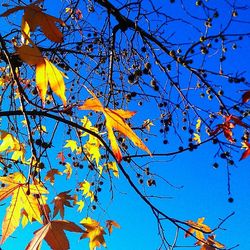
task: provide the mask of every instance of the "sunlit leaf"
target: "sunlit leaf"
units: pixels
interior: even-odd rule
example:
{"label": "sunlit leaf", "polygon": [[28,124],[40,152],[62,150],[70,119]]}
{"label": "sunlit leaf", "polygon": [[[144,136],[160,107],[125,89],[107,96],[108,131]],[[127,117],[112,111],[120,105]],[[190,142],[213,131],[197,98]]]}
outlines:
{"label": "sunlit leaf", "polygon": [[94,93],[90,92],[93,97],[94,98],[86,100],[83,105],[79,106],[80,111],[81,110],[90,110],[94,111],[101,112],[103,113],[106,119],[106,126],[108,134],[108,137],[110,141],[112,150],[118,162],[122,161],[122,155],[116,139],[114,133],[113,129],[117,130],[118,131],[125,136],[126,136],[138,147],[144,150],[150,154],[151,154],[147,147],[144,144],[141,140],[133,131],[125,121],[124,119],[127,119],[132,117],[135,113],[136,112],[121,110],[122,109],[117,110],[113,110],[108,108],[104,108],[101,103],[97,98]]}
{"label": "sunlit leaf", "polygon": [[64,231],[65,230],[72,232],[79,232],[79,233],[83,232],[83,229],[82,229],[74,223],[69,221],[63,220],[54,220],[45,225],[40,229],[36,231],[35,232],[34,238],[31,240],[26,248],[26,250],[34,250],[39,248],[43,239],[44,239],[51,248],[51,249],[56,250],[66,250],[70,249],[69,241],[68,240],[66,235]]}
{"label": "sunlit leaf", "polygon": [[94,250],[97,247],[103,246],[106,247],[106,243],[104,237],[105,232],[104,230],[97,221],[94,220],[89,217],[85,218],[80,222],[86,229],[86,231],[81,237],[81,239],[85,238],[89,238],[89,246],[90,250]]}

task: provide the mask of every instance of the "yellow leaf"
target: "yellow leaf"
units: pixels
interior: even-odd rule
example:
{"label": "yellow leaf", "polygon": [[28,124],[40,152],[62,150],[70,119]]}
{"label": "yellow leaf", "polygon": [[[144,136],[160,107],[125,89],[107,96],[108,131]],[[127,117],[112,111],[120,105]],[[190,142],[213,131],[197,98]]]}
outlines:
{"label": "yellow leaf", "polygon": [[63,166],[65,166],[65,170],[62,172],[66,174],[66,178],[69,179],[71,177],[72,173],[72,169],[70,164],[68,163],[67,163]]}
{"label": "yellow leaf", "polygon": [[198,117],[196,124],[196,131],[199,132],[200,132],[201,123],[201,119],[199,118]]}
{"label": "yellow leaf", "polygon": [[49,60],[45,59],[46,67],[46,71],[49,83],[52,90],[55,94],[59,96],[59,97],[62,101],[65,107],[66,105],[65,86],[63,77],[65,77],[65,75],[52,64]]}
{"label": "yellow leaf", "polygon": [[79,189],[83,191],[83,196],[84,194],[86,198],[89,197],[90,197],[91,201],[91,203],[94,199],[94,195],[93,191],[90,190],[91,186],[91,185],[88,181],[84,180],[84,181],[80,183],[80,187]]}
{"label": "yellow leaf", "polygon": [[48,87],[48,76],[46,70],[46,64],[44,61],[41,63],[36,65],[36,83],[38,92],[41,99],[44,104]]}
{"label": "yellow leaf", "polygon": [[74,203],[79,206],[77,209],[78,212],[82,212],[82,210],[84,207],[84,201],[82,200],[80,200]]}
{"label": "yellow leaf", "polygon": [[109,163],[105,164],[107,167],[107,171],[112,170],[113,171],[113,175],[118,178],[119,176],[119,170],[118,170],[116,162],[107,162]]}
{"label": "yellow leaf", "polygon": [[77,143],[75,140],[66,140],[67,143],[65,144],[64,148],[68,148],[67,147],[71,149],[72,153],[73,152],[76,150],[77,152],[78,148]]}
{"label": "yellow leaf", "polygon": [[193,133],[194,137],[193,136],[193,141],[196,141],[197,144],[200,144],[201,142],[200,135],[196,133]]}
{"label": "yellow leaf", "polygon": [[186,222],[191,226],[188,230],[185,235],[185,237],[187,237],[194,233],[196,234],[196,238],[199,240],[204,241],[205,238],[203,232],[208,233],[212,232],[211,231],[211,228],[205,224],[203,224],[203,222],[205,219],[204,217],[197,219],[197,222],[190,220]]}
{"label": "yellow leaf", "polygon": [[85,218],[80,222],[86,229],[86,231],[81,237],[81,239],[85,238],[89,238],[89,246],[90,250],[94,250],[97,247],[103,246],[106,247],[106,243],[104,237],[105,232],[104,230],[97,221],[94,220],[89,217]]}
{"label": "yellow leaf", "polygon": [[101,112],[103,113],[106,119],[106,126],[108,134],[108,137],[110,141],[112,150],[118,162],[122,161],[122,155],[116,139],[114,133],[113,129],[114,129],[126,136],[138,147],[149,153],[151,155],[150,151],[149,150],[144,144],[141,140],[133,131],[125,121],[124,119],[126,119],[132,117],[135,113],[136,112],[121,110],[122,109],[114,110],[108,108],[104,108],[101,103],[95,95],[94,93],[89,91],[93,97],[92,99],[89,99],[85,101],[83,105],[79,106],[80,111],[81,110],[90,110],[94,111]]}
{"label": "yellow leaf", "polygon": [[42,223],[41,215],[40,210],[40,204],[37,198],[35,198],[35,195],[47,194],[49,192],[39,184],[28,184],[26,179],[21,173],[17,172],[5,177],[0,177],[0,181],[6,185],[6,186],[0,189],[0,201],[12,196],[11,202],[9,207],[7,208],[6,213],[2,225],[2,235],[1,244],[13,233],[18,226],[20,221],[22,208],[27,212],[27,217],[29,221],[35,220]]}

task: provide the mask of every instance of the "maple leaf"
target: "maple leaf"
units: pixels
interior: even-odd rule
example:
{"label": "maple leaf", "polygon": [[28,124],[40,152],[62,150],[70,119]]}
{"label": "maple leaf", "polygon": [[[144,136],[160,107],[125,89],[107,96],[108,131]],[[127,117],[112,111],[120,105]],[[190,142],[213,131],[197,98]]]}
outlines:
{"label": "maple leaf", "polygon": [[149,119],[148,119],[144,121],[142,127],[143,128],[147,129],[149,132],[152,125],[153,126],[154,125],[152,121]]}
{"label": "maple leaf", "polygon": [[11,159],[16,161],[20,159],[21,157],[22,162],[25,162],[24,156],[25,154],[25,148],[24,144],[20,143],[13,135],[5,131],[1,130],[0,131],[0,140],[2,140],[2,142],[0,146],[0,152],[6,151],[7,153],[9,152],[13,152]]}
{"label": "maple leaf", "polygon": [[250,155],[250,143],[246,141],[244,142],[242,142],[242,148],[245,148],[245,151],[242,155],[240,159],[241,160],[245,159],[246,158]]}
{"label": "maple leaf", "polygon": [[58,153],[56,158],[61,160],[62,163],[66,162],[65,161],[65,157],[63,152],[60,152]]}
{"label": "maple leaf", "polygon": [[91,201],[95,200],[94,199],[94,195],[93,191],[90,190],[91,186],[91,185],[88,181],[84,180],[84,181],[79,183],[80,188],[78,188],[84,192],[82,194],[86,196],[84,197],[90,197]]}
{"label": "maple leaf", "polygon": [[112,220],[107,220],[106,223],[106,227],[108,228],[109,234],[111,234],[113,230],[113,227],[120,228],[120,225],[116,222]]}
{"label": "maple leaf", "polygon": [[84,207],[85,204],[83,200],[78,200],[80,201],[76,201],[75,204],[78,205],[77,211],[80,212],[81,212]]}
{"label": "maple leaf", "polygon": [[82,219],[80,223],[86,228],[86,230],[83,234],[80,239],[87,238],[89,238],[89,246],[90,250],[94,250],[97,247],[103,246],[106,247],[106,245],[104,237],[105,232],[103,228],[103,227],[100,226],[100,223],[89,217]]}
{"label": "maple leaf", "polygon": [[40,249],[41,244],[43,239],[44,239],[53,250],[66,250],[70,249],[69,241],[68,240],[66,235],[64,231],[65,230],[73,232],[79,232],[79,233],[83,232],[83,229],[79,227],[79,226],[72,222],[64,220],[53,220],[55,221],[51,221],[38,230],[34,232],[35,237],[31,240],[26,248],[26,250],[31,250]]}
{"label": "maple leaf", "polygon": [[28,64],[36,67],[36,83],[39,95],[44,104],[48,87],[48,83],[50,85],[51,89],[62,101],[65,107],[66,105],[65,87],[64,78],[66,76],[64,73],[57,69],[57,67],[47,59],[43,57],[39,49],[32,42],[33,47],[26,45],[21,46],[16,48],[16,50],[21,60]]}
{"label": "maple leaf", "polygon": [[65,165],[65,170],[62,172],[66,174],[66,178],[69,179],[71,177],[72,173],[72,168],[70,164],[69,163],[65,163],[64,167]]}
{"label": "maple leaf", "polygon": [[13,13],[14,13],[20,10],[24,10],[24,14],[22,20],[22,25],[21,29],[24,36],[30,36],[30,31],[34,32],[37,27],[40,26],[42,31],[46,37],[52,41],[59,43],[63,42],[63,35],[58,28],[57,29],[56,23],[58,23],[63,26],[65,26],[65,24],[61,19],[55,18],[55,17],[42,12],[42,9],[36,4],[38,4],[44,0],[40,0],[26,6],[19,6],[12,8],[1,14],[1,16],[6,17]]}
{"label": "maple leaf", "polygon": [[210,227],[205,224],[203,224],[203,222],[205,219],[204,217],[197,219],[197,222],[191,221],[193,220],[188,220],[187,223],[191,226],[185,234],[185,237],[187,237],[194,233],[196,234],[196,238],[199,240],[203,241],[205,238],[203,232],[207,233],[211,232],[211,231]]}
{"label": "maple leaf", "polygon": [[199,134],[197,133],[193,133],[194,136],[192,140],[195,141],[196,141],[197,144],[200,144],[201,143],[201,139]]}
{"label": "maple leaf", "polygon": [[221,249],[225,248],[225,246],[217,241],[215,241],[215,235],[211,235],[204,241],[199,241],[195,244],[201,246],[200,250],[212,250]]}
{"label": "maple leaf", "polygon": [[63,220],[64,217],[64,206],[71,207],[73,206],[70,204],[70,200],[74,200],[74,198],[70,195],[69,194],[71,190],[68,191],[62,192],[57,195],[53,200],[52,203],[54,203],[54,210],[53,217],[55,217],[58,213],[60,210],[60,215]]}
{"label": "maple leaf", "polygon": [[52,185],[53,185],[55,181],[55,177],[56,173],[58,175],[62,175],[62,171],[61,173],[58,169],[52,169],[48,171],[47,172],[47,173],[44,179],[45,181],[48,180],[49,180]]}
{"label": "maple leaf", "polygon": [[196,124],[196,130],[198,134],[200,131],[201,124],[201,120],[202,119],[198,118]]}
{"label": "maple leaf", "polygon": [[241,118],[233,115],[227,115],[229,116],[224,116],[225,120],[222,124],[218,124],[217,127],[214,131],[210,132],[210,136],[212,136],[216,134],[222,130],[226,139],[232,143],[236,142],[235,141],[233,138],[233,136],[232,129],[237,125],[238,125],[245,128],[250,128],[248,127],[250,126],[243,122]]}
{"label": "maple leaf", "polygon": [[117,130],[119,132],[130,139],[136,146],[147,152],[151,155],[150,151],[149,150],[144,144],[141,140],[133,131],[125,121],[125,119],[131,118],[135,113],[136,112],[122,110],[122,109],[113,110],[108,108],[103,107],[101,103],[95,95],[94,93],[89,91],[93,97],[93,98],[86,100],[83,105],[77,107],[81,110],[90,110],[98,112],[102,112],[104,114],[106,121],[106,128],[108,133],[108,137],[110,141],[112,150],[118,162],[121,162],[122,158],[122,155],[116,139],[114,133],[113,129]]}
{"label": "maple leaf", "polygon": [[35,220],[42,223],[41,215],[40,210],[40,204],[38,200],[35,196],[43,194],[47,194],[48,192],[42,185],[37,183],[35,184],[28,184],[25,177],[21,173],[17,172],[9,175],[5,177],[0,177],[0,181],[6,185],[6,186],[0,189],[0,201],[9,197],[9,196],[13,196],[11,200],[10,205],[7,209],[2,225],[2,233],[1,244],[13,233],[18,226],[20,221],[22,208],[26,211],[29,221]]}
{"label": "maple leaf", "polygon": [[99,171],[99,175],[101,176],[103,171],[103,168],[105,167],[105,171],[108,172],[111,170],[112,171],[114,176],[117,178],[119,177],[119,170],[118,170],[116,162],[109,162],[105,164],[104,165],[104,167],[101,166],[98,167]]}
{"label": "maple leaf", "polygon": [[[100,157],[101,159],[100,147],[102,144],[99,140],[99,139],[92,135],[86,132],[81,135],[82,136],[89,136],[89,138],[83,147],[84,147],[85,151],[85,152],[89,157],[91,160],[95,160],[97,166],[99,165]],[[92,124],[90,120],[85,116],[84,116],[82,120],[81,118],[82,126],[85,128],[92,131],[97,134],[99,132],[97,128],[92,126]]]}
{"label": "maple leaf", "polygon": [[64,148],[68,148],[67,147],[71,149],[72,152],[77,151],[78,151],[78,146],[76,141],[74,140],[66,140],[66,144],[65,144]]}
{"label": "maple leaf", "polygon": [[250,99],[250,91],[245,92],[242,96],[242,102],[245,103],[249,101]]}

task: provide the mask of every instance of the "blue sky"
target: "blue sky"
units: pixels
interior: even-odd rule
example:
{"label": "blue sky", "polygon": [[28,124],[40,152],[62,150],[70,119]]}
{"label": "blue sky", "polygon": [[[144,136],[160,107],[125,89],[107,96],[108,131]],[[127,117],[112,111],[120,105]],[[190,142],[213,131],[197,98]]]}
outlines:
{"label": "blue sky", "polygon": [[[190,220],[196,221],[199,217],[205,217],[205,223],[212,228],[216,227],[221,220],[233,212],[236,213],[223,224],[223,230],[216,230],[216,239],[228,248],[240,244],[238,249],[249,250],[250,244],[248,229],[250,222],[249,210],[250,204],[250,190],[249,186],[250,172],[249,168],[250,158],[239,162],[242,150],[238,149],[238,153],[233,153],[235,165],[229,167],[225,160],[215,157],[218,147],[210,142],[192,152],[186,151],[174,157],[163,158],[159,157],[134,158],[140,166],[149,167],[151,172],[163,178],[156,178],[156,186],[147,187],[146,182],[148,177],[143,175],[144,185],[137,184],[142,193],[159,196],[164,198],[151,198],[152,202],[169,216],[185,221]],[[97,207],[95,211],[85,208],[82,213],[77,213],[75,208],[69,208],[65,213],[65,219],[78,222],[87,215],[103,222],[108,219],[115,220],[121,225],[121,229],[114,229],[113,235],[105,237],[108,249],[113,250],[148,250],[159,249],[160,241],[157,231],[157,223],[150,209],[135,193],[121,173],[119,179],[112,178],[113,191],[111,195],[109,182],[105,180]],[[159,117],[162,111],[155,108],[159,99],[148,102],[144,99],[142,107],[137,105],[141,98],[137,97],[124,106],[128,109],[137,111],[136,115],[131,121],[135,127],[140,125],[146,119],[153,119],[154,124],[151,128],[152,137],[148,136],[145,142],[152,152],[170,153],[178,150],[179,146],[187,146],[190,135],[186,132],[181,131],[180,135],[184,142],[178,139],[173,128],[164,137],[159,131],[162,125]],[[184,18],[191,23],[187,26],[178,21],[168,24],[164,32],[170,43],[184,43],[180,47],[184,51],[190,45],[184,44],[199,40],[200,35],[206,30],[201,21],[197,21],[188,17]],[[233,51],[231,43],[225,45],[228,49],[226,55],[227,59],[223,64],[223,71],[245,72],[245,77],[249,78],[249,66],[248,59],[250,55],[249,40],[244,38],[241,42],[236,41],[238,49]],[[16,248],[18,243],[18,249],[24,249],[32,237],[32,232],[40,227],[34,223],[23,230],[21,227],[14,232],[13,238],[9,238],[2,247],[3,250]],[[66,180],[65,176],[58,177],[55,186],[48,185],[51,191],[51,196],[62,191],[70,190],[74,191],[77,186],[77,181],[87,178],[88,169],[84,168],[76,170],[70,180]],[[246,90],[246,86],[228,84],[226,79],[213,75],[209,80],[220,85],[228,96],[240,100],[242,90]],[[59,143],[49,153],[52,165],[63,170],[54,156],[63,149],[66,154],[70,152],[62,147],[66,144],[60,138],[69,139],[66,134],[67,128],[60,125],[54,140]],[[208,31],[208,35],[215,35],[223,28],[223,23],[231,17],[232,8],[224,1],[217,7],[221,11],[218,20],[213,22],[213,29]],[[218,112],[218,104],[199,97],[206,90],[193,89],[188,94],[190,99],[198,106],[204,107],[211,111]],[[154,59],[150,57],[153,72],[162,86],[166,86],[168,95],[162,94],[162,98],[170,97],[177,98],[177,93],[170,93],[168,80],[154,63]],[[205,67],[219,72],[220,66],[218,61],[220,45],[213,44],[215,53],[210,55],[205,60]],[[181,0],[173,4],[167,3],[163,4],[163,11],[179,20],[183,14],[181,10]],[[79,235],[68,233],[71,249],[86,249],[88,245],[88,240],[79,240]],[[249,31],[249,23],[233,22],[228,33],[243,33]],[[184,239],[184,232],[180,231],[177,243],[179,249],[187,249],[196,242],[192,238]],[[168,221],[164,222],[166,238],[170,243],[174,241],[176,231],[174,226]],[[188,11],[197,16],[203,15],[201,9],[194,5],[195,1],[184,1]],[[136,175],[135,167],[124,162],[124,167],[136,184],[139,180]],[[49,1],[44,1],[48,13],[58,16],[56,9],[61,9],[61,2],[55,3],[52,10]],[[189,80],[190,74],[183,70],[179,80],[182,89]],[[250,11],[239,10],[239,20],[248,20]],[[88,14],[83,10],[83,14],[89,22],[94,22],[96,14]],[[5,34],[8,29],[5,21],[1,18],[2,25],[0,29],[1,34]],[[219,115],[212,124],[213,128],[224,120]],[[203,124],[200,136],[202,140],[208,138]],[[201,26],[201,32],[194,32],[190,24]],[[140,91],[139,87],[133,85],[125,88],[130,91]],[[199,53],[194,65],[198,67],[203,59]],[[43,121],[50,131],[55,124],[50,121]],[[147,94],[156,95],[152,88],[145,86]],[[3,218],[6,206],[2,206],[0,210],[0,217]],[[175,119],[176,126],[181,130],[182,123]],[[248,1],[239,1],[235,4],[249,4]],[[215,161],[219,164],[219,168],[212,168]],[[152,76],[145,76],[144,80],[149,82]],[[83,100],[90,96],[85,93],[81,98]],[[149,2],[145,1],[145,9],[149,8]],[[73,73],[69,72],[69,82],[73,77]],[[239,130],[237,130],[234,137],[240,137]],[[233,197],[233,203],[228,202],[228,197]],[[100,78],[93,84],[102,84]],[[183,119],[181,112],[175,118]],[[130,153],[134,154],[136,149],[131,147]],[[49,249],[47,245],[43,243],[42,249]],[[138,39],[137,45],[142,47],[142,42]],[[169,141],[166,145],[162,143],[165,138]],[[172,75],[179,69],[173,67]],[[80,112],[81,117],[89,112]],[[1,110],[7,110],[8,106],[3,106]],[[167,55],[160,55],[163,61]],[[82,69],[81,73],[85,76],[86,72]],[[228,170],[230,174],[230,180],[228,183]],[[101,13],[101,9],[97,8],[97,13]],[[145,139],[145,135],[136,132]],[[227,188],[230,183],[230,195]],[[5,9],[0,6],[0,13]],[[190,80],[191,85],[197,80]],[[197,121],[192,113],[194,118],[193,125]],[[142,18],[142,26],[146,25]],[[211,2],[210,7],[216,7]],[[105,20],[99,19],[100,23],[97,26]],[[131,36],[130,30],[127,37]],[[223,140],[223,136],[218,137]],[[139,154],[143,153],[140,149]],[[97,118],[93,116],[93,120]]]}

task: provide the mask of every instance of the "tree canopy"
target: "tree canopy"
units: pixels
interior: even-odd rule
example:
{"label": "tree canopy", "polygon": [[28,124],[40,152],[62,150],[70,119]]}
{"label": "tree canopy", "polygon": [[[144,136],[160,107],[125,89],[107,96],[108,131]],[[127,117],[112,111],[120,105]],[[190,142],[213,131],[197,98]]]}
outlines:
{"label": "tree canopy", "polygon": [[[123,196],[140,208],[144,206],[145,221],[149,215],[154,219],[152,229],[145,229],[142,221],[139,226],[142,233],[147,230],[159,238],[147,248],[170,249],[193,247],[202,250],[232,249],[238,246],[237,238],[231,246],[225,241],[227,232],[223,224],[229,225],[234,212],[218,215],[216,205],[207,212],[206,205],[202,207],[201,215],[184,218],[178,206],[172,214],[167,207],[182,192],[183,186],[176,180],[189,178],[188,172],[197,174],[197,179],[190,180],[190,187],[197,197],[186,202],[186,217],[196,199],[205,204],[213,196],[228,200],[229,206],[234,200],[232,171],[241,171],[240,167],[249,164],[250,146],[249,137],[250,89],[247,59],[249,55],[249,8],[247,1],[225,0],[217,2],[207,0],[195,1],[180,0],[156,1],[147,0],[127,1],[110,0],[24,1],[6,0],[1,5],[0,54],[0,122],[0,144],[1,182],[0,195],[2,219],[1,244],[5,245],[21,237],[19,232],[28,231],[29,237],[25,248],[29,250],[43,249],[47,246],[56,250],[80,248],[87,243],[90,250],[108,246],[118,230],[123,236],[123,219],[112,215],[114,209],[121,209],[131,228],[136,221],[130,219],[122,200]],[[224,196],[218,196],[213,188],[218,180],[209,177],[203,168],[222,170],[219,180],[226,179],[224,186]],[[195,183],[207,183],[208,179],[212,194],[202,194]],[[184,167],[188,168],[186,175],[180,172]],[[136,236],[131,233],[131,237],[136,242]]]}

